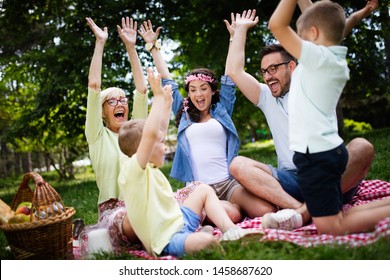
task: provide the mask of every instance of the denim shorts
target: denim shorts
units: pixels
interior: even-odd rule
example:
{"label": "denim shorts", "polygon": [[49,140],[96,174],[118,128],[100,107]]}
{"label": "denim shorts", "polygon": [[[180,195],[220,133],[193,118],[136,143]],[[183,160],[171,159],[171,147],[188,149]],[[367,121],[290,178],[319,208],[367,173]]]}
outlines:
{"label": "denim shorts", "polygon": [[163,250],[161,254],[164,255],[171,255],[177,257],[182,257],[185,253],[185,249],[184,245],[185,241],[189,235],[194,233],[198,228],[200,224],[200,218],[197,214],[187,207],[183,206],[180,206],[182,213],[184,221],[184,225],[181,231],[176,233],[171,237],[170,241]]}
{"label": "denim shorts", "polygon": [[286,192],[297,200],[301,202],[305,201],[304,200],[302,195],[299,189],[297,179],[297,170],[292,170],[278,169],[270,165],[268,165],[270,168],[272,172],[273,177],[278,180],[280,184],[284,190]]}

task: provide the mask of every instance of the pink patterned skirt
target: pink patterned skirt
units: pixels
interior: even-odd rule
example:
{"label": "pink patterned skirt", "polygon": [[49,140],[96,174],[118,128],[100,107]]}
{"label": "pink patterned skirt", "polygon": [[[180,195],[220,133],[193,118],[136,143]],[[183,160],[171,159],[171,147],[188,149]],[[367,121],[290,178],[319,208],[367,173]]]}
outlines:
{"label": "pink patterned skirt", "polygon": [[98,205],[98,224],[99,226],[107,228],[108,230],[112,245],[115,247],[135,245],[130,243],[125,235],[123,235],[122,228],[123,219],[125,218],[126,212],[124,201],[117,199],[111,199]]}
{"label": "pink patterned skirt", "polygon": [[[98,205],[98,226],[107,228],[108,230],[112,245],[115,247],[132,246],[132,248],[135,244],[130,243],[127,238],[123,233],[122,228],[123,221],[126,215],[126,209],[125,205],[124,200],[114,199],[113,198],[109,200]],[[183,188],[178,190],[174,194],[175,198],[180,206],[183,203],[193,191],[199,183],[193,183]],[[202,214],[201,221],[203,222],[206,216],[204,210]]]}

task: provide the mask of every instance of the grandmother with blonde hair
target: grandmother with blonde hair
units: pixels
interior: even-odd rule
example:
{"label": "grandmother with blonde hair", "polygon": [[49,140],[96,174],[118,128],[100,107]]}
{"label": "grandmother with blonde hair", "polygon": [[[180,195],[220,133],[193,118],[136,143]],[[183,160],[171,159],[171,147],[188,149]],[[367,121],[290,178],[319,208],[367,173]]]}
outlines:
{"label": "grandmother with blonde hair", "polygon": [[[102,29],[88,16],[87,22],[96,38],[94,51],[90,67],[88,81],[88,95],[85,133],[89,148],[89,153],[96,178],[96,183],[99,190],[98,203],[98,224],[109,229],[109,233],[112,244],[116,246],[131,243],[138,243],[138,239],[134,233],[128,219],[125,206],[120,194],[117,181],[120,169],[119,165],[121,152],[118,143],[118,132],[123,123],[127,121],[129,112],[128,101],[124,90],[117,87],[111,87],[101,90],[102,61],[104,47],[108,37],[108,30],[106,26]],[[122,18],[122,26],[117,25],[118,33],[127,51],[135,83],[134,98],[134,104],[131,118],[146,118],[148,109],[147,88],[140,61],[136,50],[137,24],[131,17]]]}

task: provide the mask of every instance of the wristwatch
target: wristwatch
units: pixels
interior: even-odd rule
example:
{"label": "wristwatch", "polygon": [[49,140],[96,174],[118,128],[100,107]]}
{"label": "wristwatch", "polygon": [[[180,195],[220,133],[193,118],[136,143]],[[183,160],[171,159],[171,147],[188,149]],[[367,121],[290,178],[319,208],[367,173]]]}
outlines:
{"label": "wristwatch", "polygon": [[153,44],[154,43],[146,43],[145,48],[146,50],[150,52],[153,48],[153,47],[157,47],[155,48],[159,50],[161,49],[161,42],[162,41],[158,40]]}

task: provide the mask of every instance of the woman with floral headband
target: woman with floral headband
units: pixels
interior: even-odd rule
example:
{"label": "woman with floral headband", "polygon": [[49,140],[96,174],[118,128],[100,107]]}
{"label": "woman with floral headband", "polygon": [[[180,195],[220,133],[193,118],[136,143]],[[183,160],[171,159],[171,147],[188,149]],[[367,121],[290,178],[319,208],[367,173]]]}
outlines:
{"label": "woman with floral headband", "polygon": [[275,206],[255,196],[242,187],[235,179],[230,176],[228,167],[232,160],[237,155],[240,143],[236,129],[231,118],[235,100],[235,85],[229,77],[225,75],[221,79],[221,90],[218,89],[219,85],[217,78],[211,70],[204,68],[195,69],[190,72],[185,79],[185,89],[188,93],[188,98],[184,98],[179,94],[178,84],[174,82],[166,64],[159,50],[160,45],[157,40],[161,26],[154,33],[150,19],[142,24],[139,33],[145,41],[147,49],[151,52],[157,71],[161,74],[163,85],[170,84],[172,87],[174,100],[171,108],[176,115],[176,123],[178,127],[177,146],[170,176],[176,179],[187,183],[187,186],[195,187],[198,182],[209,184],[215,191],[220,200],[229,202],[234,205],[238,205],[245,215],[251,218],[260,217],[266,213],[276,211]]}

